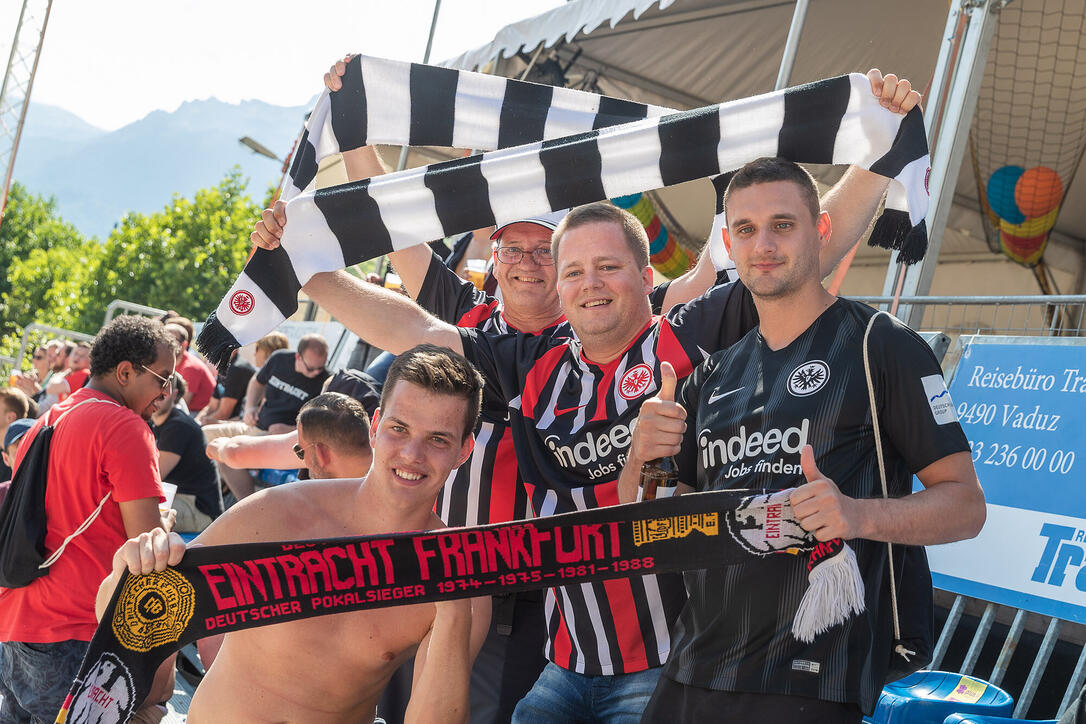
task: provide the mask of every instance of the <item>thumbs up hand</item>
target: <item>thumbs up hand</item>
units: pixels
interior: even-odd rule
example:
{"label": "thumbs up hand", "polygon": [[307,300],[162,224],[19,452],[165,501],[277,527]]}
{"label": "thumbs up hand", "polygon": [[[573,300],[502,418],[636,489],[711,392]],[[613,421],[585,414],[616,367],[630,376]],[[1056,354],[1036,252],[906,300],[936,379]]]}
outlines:
{"label": "thumbs up hand", "polygon": [[635,463],[638,467],[647,461],[678,454],[686,427],[686,410],[675,399],[677,376],[673,367],[669,362],[662,362],[660,374],[660,387],[656,396],[645,401],[642,405],[634,429],[627,467]]}
{"label": "thumbs up hand", "polygon": [[812,447],[806,444],[801,452],[801,465],[806,482],[791,493],[790,500],[794,515],[804,530],[814,533],[817,540],[826,541],[836,538],[847,540],[860,537],[861,509],[858,501],[843,494],[832,480],[824,476],[817,467]]}

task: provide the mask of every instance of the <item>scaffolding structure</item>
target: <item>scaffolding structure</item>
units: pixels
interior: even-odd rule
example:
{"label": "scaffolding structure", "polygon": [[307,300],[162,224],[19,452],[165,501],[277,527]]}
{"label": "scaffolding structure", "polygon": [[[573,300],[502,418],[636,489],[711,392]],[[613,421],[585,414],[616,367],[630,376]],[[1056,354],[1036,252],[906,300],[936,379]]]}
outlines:
{"label": "scaffolding structure", "polygon": [[53,0],[23,0],[0,93],[0,168],[3,174],[3,181],[0,187],[0,224],[2,224],[4,211],[13,172],[16,154],[27,110],[51,7]]}

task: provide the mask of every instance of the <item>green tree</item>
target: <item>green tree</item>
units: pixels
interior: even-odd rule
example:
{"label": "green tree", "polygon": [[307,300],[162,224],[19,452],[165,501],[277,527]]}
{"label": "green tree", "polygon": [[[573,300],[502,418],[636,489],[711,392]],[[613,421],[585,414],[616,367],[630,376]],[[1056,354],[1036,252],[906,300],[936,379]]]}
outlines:
{"label": "green tree", "polygon": [[13,290],[5,295],[5,306],[20,326],[36,322],[92,334],[96,331],[98,325],[84,325],[79,322],[85,317],[86,290],[93,286],[93,277],[99,266],[102,248],[96,241],[90,240],[78,248],[32,249],[28,255],[11,264],[9,276]]}
{"label": "green tree", "polygon": [[176,194],[165,208],[152,214],[130,213],[124,217],[105,243],[98,270],[88,290],[88,303],[84,309],[84,323],[100,324],[104,309],[114,298],[176,311],[199,322],[215,308],[244,265],[250,248],[249,235],[261,211],[245,192],[246,182],[235,166],[217,186],[197,191],[191,200]]}
{"label": "green tree", "polygon": [[94,335],[101,325],[106,307],[116,298],[175,311],[199,321],[215,308],[244,265],[250,248],[249,235],[260,210],[245,193],[246,181],[235,166],[217,186],[197,191],[191,199],[175,195],[161,211],[149,214],[132,213],[125,216],[104,244],[81,235],[76,228],[57,216],[54,200],[31,194],[20,183],[13,184],[0,232],[0,267],[7,271],[0,279],[0,355],[15,356],[24,327],[35,322]]}
{"label": "green tree", "polygon": [[[0,230],[0,268],[8,272],[0,276],[0,333],[10,334],[23,325],[33,322],[38,309],[28,308],[23,303],[29,298],[44,298],[44,291],[21,287],[15,292],[22,297],[19,308],[9,307],[9,299],[18,277],[20,284],[29,283],[29,270],[22,269],[35,251],[49,252],[63,250],[79,252],[69,258],[77,259],[90,254],[87,239],[72,225],[57,216],[55,199],[30,193],[20,182],[12,182]],[[41,278],[54,274],[53,270],[42,270]],[[37,263],[46,262],[44,257],[36,256]],[[54,273],[62,276],[67,270],[60,269]],[[52,260],[60,263],[61,258]]]}

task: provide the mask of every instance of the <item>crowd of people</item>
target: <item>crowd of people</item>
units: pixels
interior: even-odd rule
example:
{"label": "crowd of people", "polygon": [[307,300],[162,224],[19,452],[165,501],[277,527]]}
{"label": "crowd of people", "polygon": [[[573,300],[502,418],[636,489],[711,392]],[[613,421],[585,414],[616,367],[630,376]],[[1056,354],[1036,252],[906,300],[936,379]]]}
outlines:
{"label": "crowd of people", "polygon": [[[798,524],[820,541],[842,537],[853,547],[866,587],[867,609],[805,644],[790,633],[807,565],[791,555],[720,569],[640,576],[501,596],[365,610],[232,632],[199,642],[206,672],[190,704],[194,720],[525,722],[639,721],[856,722],[871,711],[886,676],[892,635],[885,542],[925,545],[973,536],[984,521],[984,501],[961,426],[928,405],[924,384],[941,370],[927,346],[899,322],[879,318],[872,327],[877,406],[869,410],[860,345],[874,310],[827,294],[820,282],[867,229],[888,179],[854,167],[820,200],[810,174],[791,162],[763,158],[737,172],[724,199],[729,221],[723,237],[735,268],[717,269],[707,251],[684,277],[654,287],[645,228],[634,216],[605,202],[475,232],[462,238],[464,248],[488,240],[496,290],[479,289],[428,244],[402,249],[390,256],[406,295],[342,272],[317,274],[304,290],[344,325],[395,359],[368,370],[328,370],[328,343],[318,335],[304,335],[292,351],[281,333],[259,340],[252,364],[237,352],[219,379],[193,349],[190,320],[120,317],[104,327],[88,348],[48,344],[34,351],[34,368],[1,396],[5,410],[4,458],[19,468],[43,427],[53,426],[46,505],[50,551],[97,508],[98,520],[70,542],[47,574],[25,587],[0,590],[0,722],[52,720],[122,571],[144,574],[180,563],[188,546],[338,537],[506,522],[633,501],[642,462],[674,455],[683,492],[731,488],[789,489]],[[905,81],[871,72],[872,90],[891,109],[907,112],[920,98]],[[173,659],[162,667],[137,720],[155,721],[172,687]],[[275,249],[289,218],[277,203],[255,225],[253,243]],[[353,181],[385,172],[373,147],[344,153],[346,171]],[[891,499],[880,496],[871,417],[881,419]],[[269,485],[259,470],[299,470],[297,484]],[[791,377],[806,365],[824,375],[800,390]],[[345,65],[338,62],[324,79],[336,91]],[[165,510],[162,482],[177,485],[171,509]],[[730,439],[742,428],[746,442],[735,457]],[[803,443],[786,448],[781,441],[794,427]],[[925,489],[910,495],[913,473]]]}

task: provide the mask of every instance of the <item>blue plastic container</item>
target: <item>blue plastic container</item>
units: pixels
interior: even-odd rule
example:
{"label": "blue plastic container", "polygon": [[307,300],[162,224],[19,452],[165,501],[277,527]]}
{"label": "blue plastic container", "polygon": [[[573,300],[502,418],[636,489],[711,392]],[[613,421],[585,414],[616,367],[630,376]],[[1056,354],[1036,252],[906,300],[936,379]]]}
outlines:
{"label": "blue plastic container", "polygon": [[289,470],[269,469],[261,469],[257,475],[258,479],[267,486],[275,486],[298,481],[298,470],[294,469]]}
{"label": "blue plastic container", "polygon": [[998,687],[978,678],[955,673],[936,671],[920,671],[885,686],[876,706],[873,716],[864,720],[873,724],[942,724],[947,717],[957,713],[1009,717],[1013,712],[1013,697]]}
{"label": "blue plastic container", "polygon": [[[1017,719],[994,716],[990,716],[975,714],[953,714],[945,719],[943,724],[1021,724],[1026,721]],[[1028,720],[1028,724],[1058,724],[1058,720]]]}

